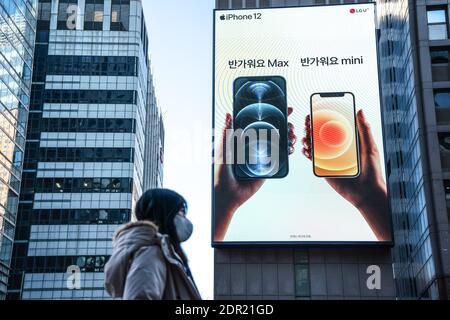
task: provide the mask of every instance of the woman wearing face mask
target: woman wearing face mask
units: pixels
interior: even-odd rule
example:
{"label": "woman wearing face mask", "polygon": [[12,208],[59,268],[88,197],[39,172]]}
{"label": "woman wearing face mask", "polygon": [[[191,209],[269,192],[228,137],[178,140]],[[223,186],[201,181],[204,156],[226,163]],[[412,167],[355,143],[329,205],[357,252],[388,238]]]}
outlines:
{"label": "woman wearing face mask", "polygon": [[105,288],[113,298],[121,298],[125,300],[201,300],[200,296],[190,271],[187,258],[180,244],[189,239],[193,230],[193,224],[186,218],[187,204],[184,198],[176,192],[165,189],[154,189],[146,192],[136,204],[135,215],[138,221],[126,224],[117,230],[113,238],[113,250],[112,255],[105,268]]}

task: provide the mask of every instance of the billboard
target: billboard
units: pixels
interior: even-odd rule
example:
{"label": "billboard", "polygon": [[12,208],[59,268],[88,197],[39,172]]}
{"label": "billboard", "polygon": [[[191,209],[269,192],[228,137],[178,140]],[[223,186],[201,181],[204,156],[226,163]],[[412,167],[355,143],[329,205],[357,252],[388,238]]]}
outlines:
{"label": "billboard", "polygon": [[385,163],[378,72],[375,17],[375,4],[367,3],[345,5],[233,10],[216,10],[214,17],[214,117],[213,214],[212,240],[214,246],[250,244],[392,244],[390,208],[385,173]]}

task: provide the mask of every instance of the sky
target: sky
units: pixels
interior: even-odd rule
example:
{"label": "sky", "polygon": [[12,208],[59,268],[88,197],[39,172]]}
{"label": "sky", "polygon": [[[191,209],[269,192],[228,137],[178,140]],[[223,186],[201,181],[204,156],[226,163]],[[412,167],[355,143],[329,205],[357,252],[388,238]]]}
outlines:
{"label": "sky", "polygon": [[149,34],[151,62],[158,101],[164,120],[166,138],[165,142],[164,187],[177,191],[187,199],[189,207],[188,218],[194,223],[194,233],[191,239],[184,245],[194,277],[203,299],[213,299],[213,250],[211,246],[211,145],[212,111],[212,29],[214,0],[143,0],[144,12]]}

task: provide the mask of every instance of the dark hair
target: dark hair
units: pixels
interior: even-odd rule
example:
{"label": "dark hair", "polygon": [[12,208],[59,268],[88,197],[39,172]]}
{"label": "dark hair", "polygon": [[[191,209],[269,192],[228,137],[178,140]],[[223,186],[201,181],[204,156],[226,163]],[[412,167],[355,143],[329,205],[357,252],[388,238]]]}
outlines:
{"label": "dark hair", "polygon": [[182,196],[173,190],[165,189],[151,189],[146,191],[137,202],[135,208],[135,215],[138,221],[145,220],[150,221],[156,224],[160,233],[168,235],[175,249],[185,263],[187,263],[187,259],[181,247],[174,225],[174,217],[183,207],[187,212],[187,202]]}

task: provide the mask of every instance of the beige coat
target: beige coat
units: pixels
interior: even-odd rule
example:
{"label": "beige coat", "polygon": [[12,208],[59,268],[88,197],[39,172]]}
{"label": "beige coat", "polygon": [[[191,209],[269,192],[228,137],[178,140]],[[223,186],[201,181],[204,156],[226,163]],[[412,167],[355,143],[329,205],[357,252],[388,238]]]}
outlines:
{"label": "beige coat", "polygon": [[182,261],[175,251],[169,240],[167,235],[160,234],[156,225],[148,221],[140,221],[126,224],[117,230],[113,238],[113,253],[105,268],[105,286],[108,293],[114,298],[121,298],[125,300],[201,300],[200,295],[194,283],[187,274]]}

